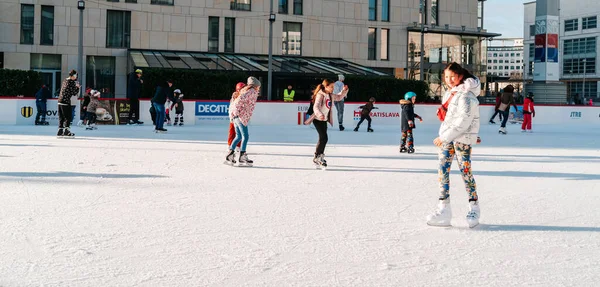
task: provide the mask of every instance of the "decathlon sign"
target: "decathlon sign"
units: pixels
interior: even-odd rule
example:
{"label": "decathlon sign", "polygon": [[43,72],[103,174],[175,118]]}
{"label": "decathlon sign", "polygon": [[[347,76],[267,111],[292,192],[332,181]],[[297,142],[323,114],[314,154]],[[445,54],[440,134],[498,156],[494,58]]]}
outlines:
{"label": "decathlon sign", "polygon": [[221,121],[229,119],[229,102],[195,102],[195,115],[197,121]]}

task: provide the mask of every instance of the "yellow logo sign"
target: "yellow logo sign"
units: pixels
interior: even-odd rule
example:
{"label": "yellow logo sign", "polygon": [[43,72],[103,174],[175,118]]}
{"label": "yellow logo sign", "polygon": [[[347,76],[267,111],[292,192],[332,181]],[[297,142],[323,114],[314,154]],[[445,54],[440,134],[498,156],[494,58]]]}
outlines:
{"label": "yellow logo sign", "polygon": [[33,114],[33,108],[28,106],[26,106],[21,108],[21,115],[26,118],[28,118],[32,116]]}

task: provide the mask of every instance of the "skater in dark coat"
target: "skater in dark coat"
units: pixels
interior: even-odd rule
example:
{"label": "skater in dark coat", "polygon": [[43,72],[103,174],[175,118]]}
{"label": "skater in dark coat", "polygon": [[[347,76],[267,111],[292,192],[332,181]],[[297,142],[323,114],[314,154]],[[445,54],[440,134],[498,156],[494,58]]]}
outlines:
{"label": "skater in dark coat", "polygon": [[176,125],[183,126],[184,124],[184,120],[183,116],[184,108],[183,98],[184,96],[178,88],[174,92],[174,99],[173,104],[171,110],[175,110],[175,113],[174,126],[178,126]]}
{"label": "skater in dark coat", "polygon": [[154,95],[151,101],[155,110],[157,115],[156,120],[156,125],[155,132],[166,132],[167,130],[163,128],[166,114],[165,105],[168,97],[172,102],[173,98],[173,93],[171,89],[173,82],[172,80],[168,80],[165,86],[158,86]]}
{"label": "skater in dark coat", "polygon": [[36,104],[37,112],[35,121],[35,125],[48,125],[48,122],[46,122],[47,104],[47,99],[53,98],[50,90],[47,85],[43,85],[41,89],[36,93]]}
{"label": "skater in dark coat", "polygon": [[416,101],[416,94],[413,92],[407,92],[405,95],[403,100],[400,100],[401,108],[402,112],[401,117],[402,141],[400,147],[400,152],[402,153],[406,152],[410,153],[414,153],[414,142],[413,131],[416,127],[414,122],[415,118],[419,119],[422,123],[422,118],[414,112],[414,105]]}
{"label": "skater in dark coat", "polygon": [[371,97],[368,102],[364,105],[358,108],[362,109],[361,114],[361,118],[359,122],[354,130],[356,132],[358,131],[360,126],[363,122],[366,119],[368,123],[368,132],[373,132],[373,128],[372,130],[371,125],[372,120],[370,116],[371,111],[374,109],[379,109],[376,107],[374,107],[375,99],[374,97]]}
{"label": "skater in dark coat", "polygon": [[74,136],[74,134],[70,132],[70,123],[72,120],[73,114],[71,106],[71,101],[72,97],[76,98],[79,92],[80,84],[76,81],[78,76],[76,70],[70,70],[69,77],[64,80],[61,86],[60,94],[58,100],[59,127],[57,135],[59,137],[67,136],[68,137]]}

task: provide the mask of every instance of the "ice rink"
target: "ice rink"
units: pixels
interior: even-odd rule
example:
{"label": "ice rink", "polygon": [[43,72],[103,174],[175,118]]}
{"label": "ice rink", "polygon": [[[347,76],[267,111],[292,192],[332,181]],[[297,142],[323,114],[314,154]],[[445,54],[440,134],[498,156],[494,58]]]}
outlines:
{"label": "ice rink", "polygon": [[474,148],[473,165],[481,207],[481,225],[471,230],[466,226],[467,196],[458,172],[452,171],[453,228],[428,227],[424,219],[437,205],[437,150],[431,143],[437,133],[438,123],[416,126],[416,153],[412,155],[398,153],[399,131],[397,127],[380,127],[374,120],[375,133],[366,133],[366,122],[360,132],[330,130],[326,156],[330,169],[317,171],[311,162],[318,133],[306,126],[250,126],[249,157],[255,161],[253,169],[225,166],[227,126],[168,127],[169,134],[154,134],[151,126],[100,126],[96,132],[74,127],[76,139],[56,139],[56,127],[28,127],[0,126],[0,286],[418,286],[599,286],[600,274],[600,127],[568,123],[550,126],[534,125],[534,134],[522,134],[518,126],[509,124],[509,135],[498,135],[498,126],[482,125],[482,144]]}

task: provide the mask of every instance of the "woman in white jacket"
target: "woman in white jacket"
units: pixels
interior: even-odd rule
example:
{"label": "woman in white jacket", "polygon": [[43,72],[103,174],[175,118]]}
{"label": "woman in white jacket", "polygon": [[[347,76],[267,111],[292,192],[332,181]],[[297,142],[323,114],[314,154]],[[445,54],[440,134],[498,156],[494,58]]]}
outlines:
{"label": "woman in white jacket", "polygon": [[427,218],[427,224],[435,226],[450,226],[452,217],[449,194],[449,177],[453,158],[456,156],[469,198],[469,211],[466,218],[470,228],[475,227],[479,222],[480,212],[475,182],[471,168],[471,154],[472,148],[477,142],[480,125],[479,103],[476,97],[479,93],[480,83],[478,79],[458,64],[453,62],[444,70],[444,79],[450,89],[444,96],[443,103],[449,101],[446,115],[439,131],[439,137],[434,140],[434,144],[440,148],[439,155],[439,178],[440,196],[437,210]]}

